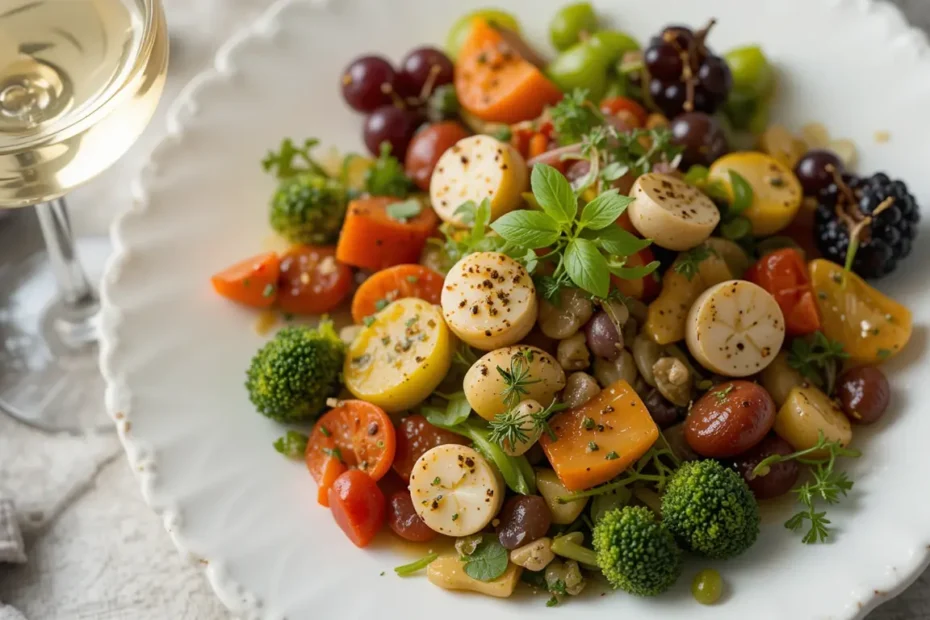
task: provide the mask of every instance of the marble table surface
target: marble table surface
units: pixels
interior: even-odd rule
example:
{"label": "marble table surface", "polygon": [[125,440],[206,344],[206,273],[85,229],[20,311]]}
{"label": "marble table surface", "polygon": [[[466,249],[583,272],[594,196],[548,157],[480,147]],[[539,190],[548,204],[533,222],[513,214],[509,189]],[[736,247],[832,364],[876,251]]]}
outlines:
{"label": "marble table surface", "polygon": [[[115,436],[49,436],[30,430],[0,414],[0,493],[12,496],[27,516],[25,531],[30,563],[20,566],[0,565],[0,601],[20,609],[30,620],[227,620],[231,617],[212,593],[199,568],[183,563],[158,520],[144,503]],[[172,67],[165,97],[169,101],[192,76],[209,63],[214,49],[240,25],[255,17],[270,0],[164,0],[172,41]],[[137,146],[119,165],[74,195],[75,227],[80,234],[102,234],[113,215],[131,201],[126,181],[164,129],[164,104],[150,129]],[[869,616],[869,620],[899,620],[930,619],[930,570],[898,598],[884,604]],[[40,243],[32,213],[23,211],[0,230],[0,251],[6,252],[14,240],[17,246]],[[930,0],[896,0],[914,23],[930,29]]]}

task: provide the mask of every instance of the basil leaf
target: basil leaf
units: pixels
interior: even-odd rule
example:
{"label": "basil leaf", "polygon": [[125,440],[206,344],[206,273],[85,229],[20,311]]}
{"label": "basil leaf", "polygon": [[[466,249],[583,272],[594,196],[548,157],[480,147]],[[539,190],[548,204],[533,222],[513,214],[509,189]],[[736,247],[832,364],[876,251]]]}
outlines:
{"label": "basil leaf", "polygon": [[606,260],[594,243],[587,239],[577,238],[569,243],[564,254],[564,264],[567,273],[576,286],[598,297],[605,298],[609,292],[609,274]]}
{"label": "basil leaf", "polygon": [[546,164],[539,163],[534,166],[531,176],[531,185],[534,196],[542,210],[559,224],[569,224],[574,220],[577,213],[577,199],[567,179],[554,168]]}
{"label": "basil leaf", "polygon": [[751,222],[746,217],[738,216],[721,224],[720,231],[723,237],[730,240],[736,240],[741,239],[750,235],[752,230]]}
{"label": "basil leaf", "polygon": [[750,207],[753,201],[753,190],[751,185],[747,182],[745,178],[733,170],[729,170],[730,181],[733,197],[732,203],[727,214],[732,217],[738,215]]}
{"label": "basil leaf", "polygon": [[486,535],[472,554],[468,556],[464,566],[465,573],[472,578],[484,582],[492,581],[500,577],[507,569],[509,558],[508,552],[500,543],[496,537]]}
{"label": "basil leaf", "polygon": [[471,408],[463,392],[458,392],[451,395],[445,409],[433,406],[422,406],[421,411],[422,415],[426,418],[429,423],[442,428],[454,427],[464,422],[469,416],[471,412]]}
{"label": "basil leaf", "polygon": [[639,238],[618,226],[611,226],[589,236],[583,235],[592,240],[604,251],[610,255],[623,256],[629,256],[634,254],[651,245],[652,240]]}
{"label": "basil leaf", "polygon": [[477,207],[474,201],[466,201],[461,204],[454,210],[453,214],[466,224],[471,224],[475,222],[476,216],[476,211]]}
{"label": "basil leaf", "polygon": [[415,199],[409,199],[404,201],[392,203],[386,207],[386,214],[392,219],[402,222],[406,222],[407,220],[420,214],[423,208],[421,203]]}
{"label": "basil leaf", "polygon": [[692,185],[698,185],[707,180],[709,176],[709,170],[707,167],[700,165],[693,165],[688,170],[683,180]]}
{"label": "basil leaf", "polygon": [[472,244],[476,244],[484,239],[491,216],[490,200],[484,199],[475,210],[471,234],[471,240]]}
{"label": "basil leaf", "polygon": [[609,266],[609,272],[614,275],[622,279],[634,280],[645,277],[653,273],[658,269],[660,265],[659,261],[654,261],[644,266],[635,267],[613,266]]}
{"label": "basil leaf", "polygon": [[585,228],[593,230],[600,230],[614,223],[625,211],[628,205],[632,202],[632,198],[625,196],[620,196],[616,190],[610,190],[602,193],[585,205],[580,220],[580,225]]}
{"label": "basil leaf", "polygon": [[560,229],[558,225],[550,216],[543,212],[526,210],[518,210],[507,213],[491,224],[491,228],[507,241],[524,248],[534,249],[546,247],[552,245],[560,237]]}

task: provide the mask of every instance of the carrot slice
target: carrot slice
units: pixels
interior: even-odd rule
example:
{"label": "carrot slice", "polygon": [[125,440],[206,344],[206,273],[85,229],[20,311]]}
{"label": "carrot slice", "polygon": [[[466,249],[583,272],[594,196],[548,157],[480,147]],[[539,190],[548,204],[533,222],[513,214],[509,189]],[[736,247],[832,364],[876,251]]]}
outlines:
{"label": "carrot slice", "polygon": [[268,252],[247,259],[236,264],[213,276],[211,282],[216,292],[222,296],[238,303],[257,308],[267,308],[274,304],[277,294],[277,281],[279,276],[280,260],[276,252]]}
{"label": "carrot slice", "polygon": [[480,119],[491,122],[514,123],[538,117],[546,106],[557,103],[562,97],[561,91],[535,66],[520,56],[505,40],[501,33],[485,20],[476,18],[472,23],[471,34],[461,49],[455,68],[455,89],[462,107],[467,111]]}
{"label": "carrot slice", "polygon": [[437,272],[424,266],[416,264],[406,264],[395,266],[375,273],[361,284],[354,296],[351,309],[353,320],[360,324],[365,318],[378,312],[387,304],[397,299],[414,297],[425,300],[432,304],[439,304],[444,280],[443,276]]}
{"label": "carrot slice", "polygon": [[392,197],[373,197],[351,201],[336,250],[337,261],[364,269],[379,270],[400,264],[417,262],[428,238],[438,227],[438,218],[431,208],[424,206],[420,212],[410,218],[396,219],[390,216],[388,206],[400,200]]}
{"label": "carrot slice", "polygon": [[557,439],[544,434],[539,441],[553,468],[564,486],[571,491],[583,490],[611,480],[626,469],[647,452],[659,436],[659,431],[639,396],[625,380],[621,380],[604,389],[597,396],[584,405],[558,414],[551,420],[550,425]]}

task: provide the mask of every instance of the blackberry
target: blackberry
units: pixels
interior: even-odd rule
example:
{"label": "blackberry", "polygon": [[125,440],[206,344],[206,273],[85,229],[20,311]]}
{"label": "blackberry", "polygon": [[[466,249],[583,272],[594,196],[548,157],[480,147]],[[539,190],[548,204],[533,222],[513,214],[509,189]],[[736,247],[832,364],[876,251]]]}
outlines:
{"label": "blackberry", "polygon": [[[852,270],[864,278],[878,279],[894,271],[899,261],[910,254],[920,218],[919,207],[903,181],[890,179],[885,173],[876,173],[870,177],[862,178],[851,175],[843,175],[840,183],[833,181],[820,192],[815,218],[815,240],[818,248],[825,257],[839,264],[845,264],[853,230],[858,228],[859,245],[852,262]],[[894,202],[882,209],[867,226],[862,224],[865,217],[869,217],[890,197]]]}

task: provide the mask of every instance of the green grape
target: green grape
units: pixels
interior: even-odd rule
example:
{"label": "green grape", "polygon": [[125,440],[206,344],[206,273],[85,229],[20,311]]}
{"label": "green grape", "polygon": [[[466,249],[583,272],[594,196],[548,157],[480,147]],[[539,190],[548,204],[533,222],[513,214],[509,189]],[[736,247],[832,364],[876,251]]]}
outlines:
{"label": "green grape", "polygon": [[613,64],[621,60],[624,54],[628,52],[640,50],[640,46],[637,40],[623,32],[617,31],[602,31],[594,34],[589,38],[589,42],[604,53],[609,63]]}
{"label": "green grape", "polygon": [[718,571],[711,569],[705,569],[698,572],[692,583],[691,591],[694,598],[700,603],[706,605],[710,605],[715,603],[721,598],[723,591],[723,583],[722,578]]}
{"label": "green grape", "polygon": [[482,18],[493,24],[498,25],[518,33],[520,32],[520,26],[516,18],[510,13],[497,9],[481,9],[462,16],[454,23],[447,35],[445,49],[450,58],[455,59],[471,32],[471,21],[476,18]]}
{"label": "green grape", "polygon": [[551,80],[564,92],[570,92],[577,88],[588,90],[588,99],[596,102],[601,100],[607,86],[607,73],[609,64],[602,53],[588,42],[580,42],[560,53],[548,66],[547,73]]}
{"label": "green grape", "polygon": [[734,90],[752,98],[764,97],[769,94],[774,85],[774,72],[763,51],[759,46],[753,45],[731,50],[724,55],[731,72],[733,80]]}
{"label": "green grape", "polygon": [[554,16],[549,26],[550,38],[555,48],[560,51],[564,51],[579,41],[583,33],[592,34],[598,29],[598,19],[591,4],[587,2],[580,2],[563,7]]}

